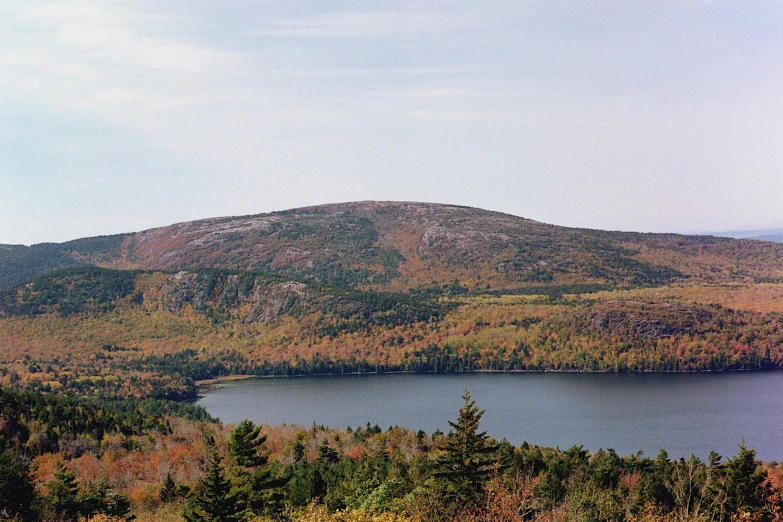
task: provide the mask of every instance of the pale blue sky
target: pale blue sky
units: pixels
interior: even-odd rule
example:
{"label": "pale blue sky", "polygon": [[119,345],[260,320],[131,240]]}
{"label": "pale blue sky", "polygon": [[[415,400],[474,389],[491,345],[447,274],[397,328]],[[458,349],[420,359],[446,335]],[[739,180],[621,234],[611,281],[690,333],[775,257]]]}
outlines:
{"label": "pale blue sky", "polygon": [[475,2],[209,0],[27,1],[0,3],[0,243],[32,243],[138,230],[197,218],[258,213],[323,203],[372,199],[452,203],[502,211],[554,224],[605,229],[682,232],[783,227],[783,1],[742,2],[693,0],[639,2],[558,0]]}

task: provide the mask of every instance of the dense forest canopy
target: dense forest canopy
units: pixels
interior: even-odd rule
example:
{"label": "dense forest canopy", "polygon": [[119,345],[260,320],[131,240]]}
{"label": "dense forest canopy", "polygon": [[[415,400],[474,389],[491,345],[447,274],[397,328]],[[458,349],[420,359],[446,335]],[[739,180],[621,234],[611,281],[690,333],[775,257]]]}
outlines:
{"label": "dense forest canopy", "polygon": [[424,433],[391,426],[386,430],[371,425],[337,430],[322,427],[258,426],[249,421],[227,427],[217,422],[164,414],[159,401],[150,399],[128,406],[115,402],[0,390],[0,508],[7,520],[86,521],[213,521],[246,520],[422,522],[437,521],[472,522],[491,520],[518,521],[779,520],[783,509],[782,469],[775,463],[757,463],[754,451],[739,443],[736,456],[726,458],[713,452],[705,463],[696,457],[672,459],[662,450],[656,457],[619,455],[610,449],[590,452],[578,446],[563,450],[491,440],[480,428],[482,412],[467,392],[448,433]]}

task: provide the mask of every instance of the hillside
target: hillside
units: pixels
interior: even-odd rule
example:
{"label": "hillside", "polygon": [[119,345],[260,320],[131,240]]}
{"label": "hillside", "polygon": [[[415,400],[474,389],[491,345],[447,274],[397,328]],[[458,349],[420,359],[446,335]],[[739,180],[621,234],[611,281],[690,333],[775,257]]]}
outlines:
{"label": "hillside", "polygon": [[65,267],[83,265],[97,265],[114,263],[119,254],[121,245],[128,234],[110,236],[101,236],[90,238],[79,239],[63,243],[44,243],[31,246],[17,245],[0,245],[0,289],[8,288],[20,283]]}
{"label": "hillside", "polygon": [[612,232],[563,228],[498,213],[445,205],[369,202],[316,207],[248,217],[201,220],[132,234],[84,239],[67,243],[1,248],[5,289],[0,290],[0,383],[31,391],[68,391],[106,397],[155,396],[178,399],[195,395],[194,380],[229,374],[287,375],[387,371],[454,372],[467,371],[700,371],[783,368],[783,244],[725,238]]}
{"label": "hillside", "polygon": [[493,291],[552,285],[656,286],[681,281],[713,283],[783,281],[783,245],[756,241],[704,236],[612,232],[558,227],[510,215],[471,208],[425,203],[363,202],[319,206],[252,216],[206,219],[130,234],[27,247],[0,247],[1,289],[58,268],[82,264],[118,269],[173,270],[208,267],[268,273],[342,287],[386,291],[442,291],[445,287],[460,292]]}
{"label": "hillside", "polygon": [[195,396],[194,381],[228,374],[301,375],[402,371],[433,372],[491,371],[701,371],[783,368],[783,284],[672,286],[566,294],[556,291],[548,295],[462,295],[447,297],[354,290],[259,273],[212,269],[161,271],[121,271],[77,266],[56,272],[0,293],[0,383],[31,391],[70,391],[106,397],[147,396],[178,399]]}

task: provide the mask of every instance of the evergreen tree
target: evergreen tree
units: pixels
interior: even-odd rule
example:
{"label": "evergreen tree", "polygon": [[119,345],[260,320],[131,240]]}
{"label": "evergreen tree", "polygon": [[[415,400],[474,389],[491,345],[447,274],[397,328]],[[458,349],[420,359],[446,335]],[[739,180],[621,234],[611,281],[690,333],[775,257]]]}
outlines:
{"label": "evergreen tree", "polygon": [[0,453],[0,513],[4,513],[9,516],[16,516],[24,520],[30,519],[33,515],[30,508],[35,498],[35,491],[34,486],[25,466],[20,463],[14,451],[9,448]]}
{"label": "evergreen tree", "polygon": [[461,503],[471,503],[477,499],[490,475],[497,469],[495,456],[498,446],[490,441],[485,432],[479,432],[479,423],[484,411],[477,408],[467,389],[463,398],[465,402],[459,413],[457,422],[448,421],[453,430],[447,435],[443,454],[436,460],[434,476],[446,481],[446,495]]}
{"label": "evergreen tree", "polygon": [[267,457],[262,453],[267,436],[260,436],[260,426],[255,426],[252,421],[245,419],[233,430],[229,444],[229,451],[236,461],[237,465],[246,468],[258,467],[266,465]]}
{"label": "evergreen tree", "polygon": [[165,480],[159,495],[160,495],[161,502],[166,503],[187,499],[190,494],[190,488],[184,484],[176,484],[169,472]]}
{"label": "evergreen tree", "polygon": [[758,513],[763,506],[767,495],[763,484],[766,478],[766,472],[757,465],[755,458],[755,450],[746,448],[744,441],[740,445],[740,450],[736,457],[727,462],[725,468],[725,477],[726,505],[728,513],[733,513],[739,510],[749,513]]}
{"label": "evergreen tree", "polygon": [[302,461],[295,466],[293,470],[292,475],[286,486],[288,503],[296,507],[305,506],[314,500],[321,500],[325,494],[327,489],[327,485],[320,466],[314,466],[306,461]]}
{"label": "evergreen tree", "polygon": [[339,454],[331,447],[325,438],[321,443],[318,448],[318,453],[316,458],[316,462],[327,466],[331,466],[339,461]]}
{"label": "evergreen tree", "polygon": [[159,495],[161,502],[166,503],[173,502],[177,497],[177,488],[175,483],[172,478],[170,473],[168,473],[161,490]]}
{"label": "evergreen tree", "polygon": [[75,520],[79,510],[79,506],[77,499],[78,489],[74,473],[69,470],[59,461],[53,478],[47,485],[49,492],[48,498],[50,506],[54,513],[61,517],[65,521]]}
{"label": "evergreen tree", "polygon": [[231,522],[243,520],[245,512],[245,501],[240,492],[234,489],[229,480],[225,477],[220,455],[213,448],[208,465],[207,474],[199,482],[194,493],[183,515],[188,522]]}
{"label": "evergreen tree", "polygon": [[130,503],[127,497],[118,493],[109,487],[109,485],[104,479],[95,483],[88,484],[76,498],[76,502],[79,507],[79,512],[80,516],[87,519],[100,513],[115,517],[131,520],[136,517],[128,516],[130,511]]}
{"label": "evergreen tree", "polygon": [[125,518],[125,520],[134,520],[135,516],[130,514],[130,509],[131,507],[129,499],[125,496],[113,490],[107,490],[104,499],[103,505],[101,512],[113,517]]}
{"label": "evergreen tree", "polygon": [[299,463],[304,457],[305,448],[301,441],[297,439],[294,443],[292,447],[292,455],[295,463]]}
{"label": "evergreen tree", "polygon": [[242,495],[246,500],[246,506],[252,513],[259,514],[280,511],[282,502],[282,495],[279,490],[287,481],[276,477],[266,466],[269,458],[263,453],[266,436],[260,436],[260,426],[255,426],[253,422],[246,419],[233,430],[229,444],[229,450],[240,469],[238,476]]}
{"label": "evergreen tree", "polygon": [[290,478],[289,476],[277,476],[269,466],[255,471],[248,476],[247,483],[249,490],[247,497],[247,505],[251,512],[255,514],[275,514],[280,513],[283,509],[284,496],[281,488],[285,486]]}

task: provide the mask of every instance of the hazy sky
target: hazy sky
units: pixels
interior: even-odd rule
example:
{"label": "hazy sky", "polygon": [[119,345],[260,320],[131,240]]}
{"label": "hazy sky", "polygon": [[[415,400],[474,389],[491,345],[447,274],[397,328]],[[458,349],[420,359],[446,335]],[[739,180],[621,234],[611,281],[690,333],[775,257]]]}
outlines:
{"label": "hazy sky", "polygon": [[0,2],[0,243],[32,243],[138,230],[204,217],[250,214],[323,203],[372,199],[453,203],[502,211],[554,224],[607,229],[686,232],[783,226],[783,1],[676,0],[640,2],[535,0],[474,1],[210,0],[46,1]]}

